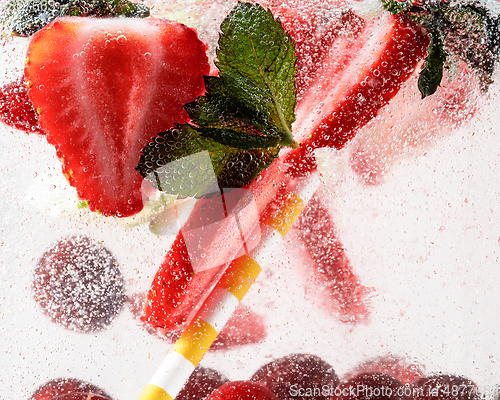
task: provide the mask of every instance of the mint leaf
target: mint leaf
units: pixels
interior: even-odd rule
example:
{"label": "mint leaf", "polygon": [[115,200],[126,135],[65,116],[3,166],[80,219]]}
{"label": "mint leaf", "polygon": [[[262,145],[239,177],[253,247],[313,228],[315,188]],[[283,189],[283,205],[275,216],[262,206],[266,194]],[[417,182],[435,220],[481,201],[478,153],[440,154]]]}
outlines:
{"label": "mint leaf", "polygon": [[279,20],[275,20],[271,12],[260,5],[240,2],[234,8],[221,25],[221,33],[218,44],[216,65],[227,89],[227,93],[242,115],[248,122],[266,133],[269,129],[280,134],[282,145],[298,146],[291,135],[291,126],[295,118],[294,110],[296,105],[295,66],[296,59],[292,40],[284,30]]}
{"label": "mint leaf", "polygon": [[[178,195],[178,198],[195,197],[199,198],[212,191],[210,179],[213,171],[207,169],[200,154],[208,150],[219,188],[232,188],[246,186],[266,167],[278,156],[279,148],[243,150],[223,145],[201,135],[189,125],[185,124],[165,132],[160,133],[154,140],[145,147],[137,168],[141,175],[151,181],[157,189],[169,194]],[[173,162],[185,159],[180,169],[166,169],[162,168]]]}
{"label": "mint leaf", "polygon": [[134,3],[128,0],[61,0],[57,1],[53,0],[13,0],[6,4],[3,17],[3,24],[15,34],[21,36],[29,36],[41,29],[55,18],[65,16],[95,16],[99,17],[120,16],[141,18],[148,17],[150,13],[149,7],[141,3]]}
{"label": "mint leaf", "polygon": [[425,66],[419,77],[418,87],[423,99],[428,96],[434,94],[437,89],[440,85],[443,75],[444,64],[446,60],[446,56],[440,34],[439,29],[432,29],[430,32],[431,42],[425,62]]}
{"label": "mint leaf", "polygon": [[218,77],[205,77],[206,94],[195,101],[184,106],[192,121],[191,127],[204,137],[208,137],[220,143],[235,148],[244,149],[274,147],[278,145],[280,141],[281,136],[270,127],[264,133],[254,126],[248,124],[247,120],[241,115],[241,107],[238,109],[228,94],[226,88],[222,79]]}

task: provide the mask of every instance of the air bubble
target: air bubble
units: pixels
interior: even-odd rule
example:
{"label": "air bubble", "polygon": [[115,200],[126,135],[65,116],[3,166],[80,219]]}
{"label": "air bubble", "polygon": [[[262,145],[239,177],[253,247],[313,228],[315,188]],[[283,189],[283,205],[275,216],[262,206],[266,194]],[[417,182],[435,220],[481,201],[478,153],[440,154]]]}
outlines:
{"label": "air bubble", "polygon": [[145,52],[147,53],[143,53],[145,54],[143,55],[146,60],[150,60],[152,58],[152,54],[149,52]]}
{"label": "air bubble", "polygon": [[119,35],[121,36],[118,36],[116,40],[119,45],[125,45],[127,41],[127,37],[123,35]]}

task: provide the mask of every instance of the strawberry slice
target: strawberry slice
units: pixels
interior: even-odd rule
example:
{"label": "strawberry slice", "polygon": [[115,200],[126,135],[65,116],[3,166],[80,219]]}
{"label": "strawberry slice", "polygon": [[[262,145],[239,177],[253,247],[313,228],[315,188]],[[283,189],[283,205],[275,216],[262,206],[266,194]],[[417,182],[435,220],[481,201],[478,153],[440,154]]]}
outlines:
{"label": "strawberry slice", "polygon": [[320,2],[308,1],[297,7],[296,1],[290,0],[272,2],[271,9],[274,15],[280,19],[284,28],[295,42],[295,51],[297,58],[296,66],[297,70],[296,82],[297,90],[297,99],[300,103],[307,94],[307,89],[314,82],[318,72],[334,43],[340,43],[339,36],[349,36],[353,39],[358,36],[364,25],[363,20],[351,12],[344,12],[336,17],[327,17],[331,12],[331,2],[326,6]]}
{"label": "strawberry slice", "polygon": [[433,95],[422,99],[417,87],[417,74],[413,75],[404,85],[391,102],[381,111],[379,115],[362,129],[353,142],[351,158],[351,167],[359,176],[364,184],[374,185],[382,183],[386,174],[390,171],[391,166],[405,156],[416,156],[422,154],[438,141],[447,136],[472,119],[479,107],[478,102],[480,95],[480,83],[478,77],[463,61],[452,74],[445,72],[444,82]]}
{"label": "strawberry slice", "polygon": [[27,86],[23,79],[19,79],[0,88],[0,121],[11,127],[30,133],[45,134],[38,123],[38,119],[30,99],[29,99]]}
{"label": "strawberry slice", "polygon": [[193,316],[193,312],[200,303],[209,293],[207,289],[212,288],[216,283],[222,271],[217,268],[208,269],[195,274],[193,270],[188,251],[182,233],[179,232],[170,250],[154,278],[147,296],[147,301],[141,321],[150,325],[157,330],[164,331],[171,331],[181,327]]}
{"label": "strawberry slice", "polygon": [[253,344],[258,343],[264,340],[266,336],[266,325],[262,316],[245,307],[239,306],[219,334],[216,340],[212,345],[211,350],[224,350],[247,344]]}
{"label": "strawberry slice", "polygon": [[392,99],[403,83],[410,77],[419,61],[424,57],[430,41],[424,29],[402,17],[385,14],[383,16],[366,24],[363,30],[356,35],[340,36],[338,40],[333,42],[330,51],[317,75],[317,79],[310,87],[306,96],[297,108],[297,119],[293,126],[295,139],[301,141],[301,146],[287,155],[287,162],[292,165],[291,172],[295,175],[304,175],[316,168],[313,151],[318,148],[329,147],[341,148],[356,135],[359,129],[377,115],[378,111]]}
{"label": "strawberry slice", "polygon": [[316,194],[310,201],[293,227],[292,235],[296,241],[293,246],[301,243],[305,249],[305,254],[302,254],[304,265],[311,271],[314,288],[311,292],[321,299],[322,303],[328,311],[338,314],[344,323],[357,323],[366,322],[369,316],[369,310],[367,298],[370,290],[361,284],[353,269],[337,236],[334,224],[330,217],[330,213]]}
{"label": "strawberry slice", "polygon": [[[222,351],[243,345],[259,343],[266,339],[267,331],[263,316],[258,314],[246,307],[240,305],[223,328],[212,345],[209,351]],[[151,309],[151,305],[158,306],[160,303],[152,301],[148,304],[147,311],[148,315],[157,317],[153,319],[142,318],[143,322],[142,327],[149,333],[171,343],[175,343],[179,338],[182,333],[182,329],[169,330],[163,323],[155,325],[155,321],[159,322],[158,316],[164,312],[160,309]],[[137,294],[129,298],[129,306],[135,318],[141,319],[141,314],[145,305],[144,298],[146,297],[141,294]],[[183,322],[182,317],[179,321]]]}
{"label": "strawberry slice", "polygon": [[181,24],[163,19],[100,19],[69,17],[56,20],[33,36],[27,53],[28,61],[24,73],[30,85],[29,95],[39,115],[40,124],[47,135],[48,141],[56,147],[57,154],[63,163],[63,171],[82,199],[87,200],[91,210],[100,211],[103,215],[125,217],[139,212],[143,206],[141,187],[142,178],[136,170],[142,148],[158,133],[173,127],[174,123],[182,123],[189,118],[182,106],[204,92],[203,76],[210,71],[205,45],[198,39],[195,31]]}

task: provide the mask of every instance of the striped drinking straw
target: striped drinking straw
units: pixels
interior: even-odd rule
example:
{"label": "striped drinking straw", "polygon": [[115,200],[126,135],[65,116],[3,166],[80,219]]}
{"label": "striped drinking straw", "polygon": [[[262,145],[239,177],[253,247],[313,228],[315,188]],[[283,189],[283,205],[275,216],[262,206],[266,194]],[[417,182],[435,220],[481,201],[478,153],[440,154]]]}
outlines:
{"label": "striped drinking straw", "polygon": [[200,309],[173,347],[140,396],[137,400],[174,400],[192,373],[233,313],[258,276],[261,270],[260,264],[267,262],[269,252],[282,244],[285,236],[319,186],[319,173],[312,173],[302,184],[297,185],[295,190],[284,189],[270,207],[271,211],[263,214],[261,223],[268,228],[261,231],[262,239],[258,246],[248,255],[244,255],[232,261],[213,290]]}

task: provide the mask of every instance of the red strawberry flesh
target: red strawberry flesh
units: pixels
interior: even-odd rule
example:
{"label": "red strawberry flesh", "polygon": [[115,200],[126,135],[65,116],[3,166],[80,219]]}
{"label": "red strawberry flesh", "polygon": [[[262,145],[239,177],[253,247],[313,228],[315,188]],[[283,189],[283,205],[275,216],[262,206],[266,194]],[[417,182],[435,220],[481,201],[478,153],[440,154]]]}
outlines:
{"label": "red strawberry flesh", "polygon": [[266,337],[266,325],[263,317],[260,315],[242,306],[238,307],[229,320],[221,331],[212,345],[211,350],[224,350],[248,344],[255,344],[263,341]]}
{"label": "red strawberry flesh", "polygon": [[157,134],[189,119],[182,106],[204,92],[203,75],[210,73],[205,45],[198,39],[195,31],[181,24],[163,19],[100,19],[67,17],[56,20],[33,36],[27,54],[28,59],[25,75],[31,86],[29,93],[49,142],[54,145],[63,163],[63,169],[71,184],[75,186],[81,199],[88,200],[90,209],[100,211],[103,215],[130,216],[141,210],[143,206],[141,191],[142,178],[135,168],[139,160],[142,148]]}
{"label": "red strawberry flesh", "polygon": [[442,86],[438,87],[436,93],[423,99],[417,89],[418,73],[414,73],[412,77],[408,80],[389,104],[381,111],[377,117],[360,130],[353,142],[351,158],[351,167],[359,176],[363,183],[373,185],[383,182],[385,176],[390,170],[392,165],[405,156],[415,156],[424,153],[429,147],[450,134],[454,130],[459,128],[472,119],[478,109],[479,89],[479,80],[465,63],[460,63],[458,70],[451,74],[445,70]]}
{"label": "red strawberry flesh", "polygon": [[[319,70],[333,45],[352,45],[364,26],[362,19],[350,12],[341,13],[337,16],[328,18],[324,14],[331,14],[331,4],[323,5],[319,2],[309,1],[302,3],[299,8],[293,0],[285,0],[271,7],[273,14],[279,18],[283,25],[284,29],[288,32],[295,43],[295,52],[297,57],[296,70],[297,68],[296,84],[299,104],[307,94],[308,87],[313,84]],[[336,56],[344,57],[349,56],[348,52],[337,51]],[[348,40],[341,40],[341,36],[348,37]]]}
{"label": "red strawberry flesh", "polygon": [[[223,266],[194,273],[186,245],[182,233],[179,233],[165,259],[155,275],[148,293],[146,305],[141,320],[157,329],[168,331],[178,329],[186,324],[208,295],[224,271]],[[275,196],[279,188],[283,186],[285,169],[281,159],[276,159],[270,167],[249,185],[248,189],[252,192],[255,200],[257,212],[261,214],[268,204]],[[188,228],[192,221],[198,225],[201,211],[205,202],[201,199],[197,203],[188,220],[184,226]],[[220,237],[214,240],[214,249],[219,244],[223,244],[227,237]]]}
{"label": "red strawberry flesh", "polygon": [[361,284],[352,267],[341,243],[336,234],[336,230],[329,211],[316,194],[309,202],[294,226],[293,235],[298,242],[303,244],[305,251],[304,263],[311,272],[314,288],[313,292],[319,296],[328,311],[338,314],[342,322],[351,323],[367,322],[369,311],[367,296],[370,290]]}
{"label": "red strawberry flesh", "polygon": [[30,133],[45,134],[38,123],[38,119],[28,94],[28,89],[26,83],[23,79],[19,79],[0,88],[0,121],[11,127]]}
{"label": "red strawberry flesh", "polygon": [[146,306],[141,321],[147,323],[160,332],[164,330],[169,331],[177,329],[185,325],[203,299],[209,294],[208,290],[214,286],[223,271],[216,267],[194,274],[191,262],[183,236],[180,232],[154,278],[147,296]]}
{"label": "red strawberry flesh", "polygon": [[294,125],[294,133],[297,140],[301,141],[301,146],[287,155],[287,162],[291,164],[294,175],[305,175],[316,168],[313,150],[323,147],[342,148],[355,136],[359,129],[375,117],[381,107],[386,105],[398,91],[403,82],[411,76],[417,64],[425,55],[430,40],[423,28],[410,22],[401,16],[385,15],[366,25],[355,41],[349,37],[333,44],[331,50],[318,74],[317,81],[312,84],[305,99],[297,107],[297,119]]}

